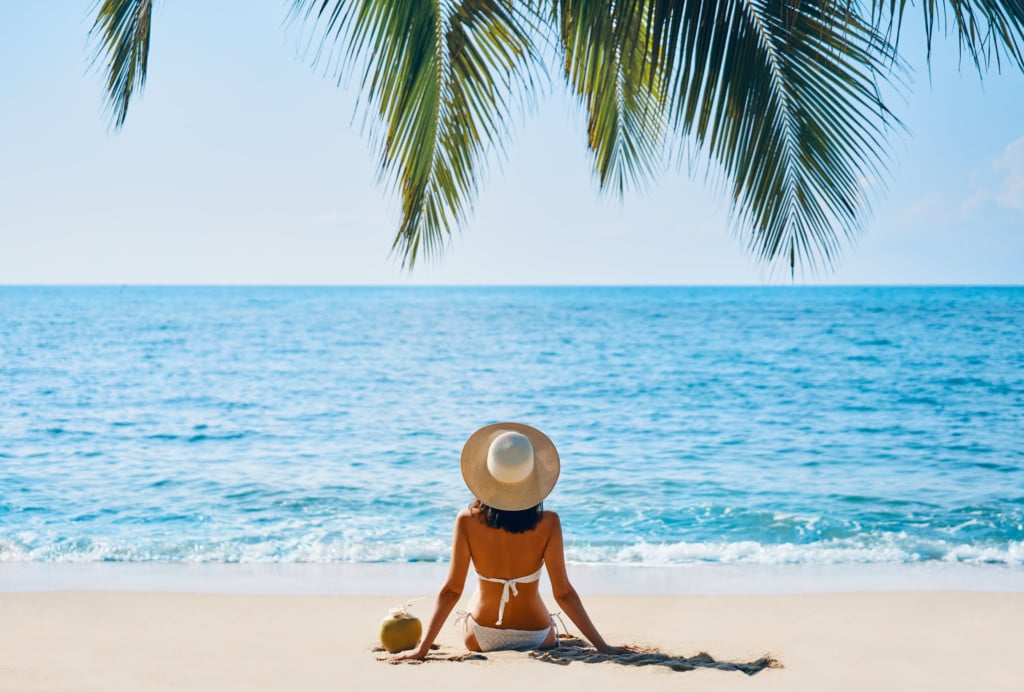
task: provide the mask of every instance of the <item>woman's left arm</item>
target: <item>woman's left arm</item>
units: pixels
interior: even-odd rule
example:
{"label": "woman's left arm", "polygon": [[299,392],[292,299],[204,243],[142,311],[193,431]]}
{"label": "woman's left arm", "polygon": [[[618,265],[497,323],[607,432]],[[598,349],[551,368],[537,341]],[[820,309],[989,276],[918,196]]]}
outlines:
{"label": "woman's left arm", "polygon": [[577,592],[569,581],[566,571],[562,531],[558,515],[551,511],[553,521],[551,531],[544,553],[544,560],[548,573],[554,598],[558,604],[599,652],[609,654],[629,653],[630,649],[607,644],[591,620]]}
{"label": "woman's left arm", "polygon": [[434,612],[425,635],[415,650],[394,655],[391,660],[396,661],[410,659],[424,659],[452,610],[460,598],[463,591],[471,557],[465,526],[465,522],[470,520],[471,516],[468,510],[464,510],[456,517],[450,567],[447,580],[438,594]]}

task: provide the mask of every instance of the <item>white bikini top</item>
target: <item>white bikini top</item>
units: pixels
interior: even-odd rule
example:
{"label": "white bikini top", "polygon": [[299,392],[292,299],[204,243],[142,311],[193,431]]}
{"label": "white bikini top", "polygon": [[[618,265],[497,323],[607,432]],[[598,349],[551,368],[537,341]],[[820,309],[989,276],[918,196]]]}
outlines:
{"label": "white bikini top", "polygon": [[476,572],[480,580],[497,583],[503,583],[503,587],[496,624],[502,624],[503,615],[506,605],[511,597],[518,595],[517,585],[520,583],[527,583],[534,582],[539,580],[543,570],[543,563],[540,568],[529,576],[507,579],[493,578],[484,576]]}

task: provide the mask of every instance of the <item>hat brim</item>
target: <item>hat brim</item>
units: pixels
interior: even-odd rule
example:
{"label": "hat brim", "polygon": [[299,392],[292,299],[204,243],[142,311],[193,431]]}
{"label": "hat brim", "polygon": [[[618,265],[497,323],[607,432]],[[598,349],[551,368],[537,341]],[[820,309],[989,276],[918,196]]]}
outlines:
{"label": "hat brim", "polygon": [[[488,506],[501,510],[514,511],[528,509],[541,503],[556,485],[560,471],[560,460],[553,442],[541,431],[522,423],[504,422],[484,426],[472,434],[463,447],[461,458],[461,469],[465,483],[477,498]],[[514,431],[522,434],[530,440],[534,455],[534,468],[530,475],[520,483],[506,484],[493,478],[487,468],[487,458],[491,443],[499,435],[507,431]]]}

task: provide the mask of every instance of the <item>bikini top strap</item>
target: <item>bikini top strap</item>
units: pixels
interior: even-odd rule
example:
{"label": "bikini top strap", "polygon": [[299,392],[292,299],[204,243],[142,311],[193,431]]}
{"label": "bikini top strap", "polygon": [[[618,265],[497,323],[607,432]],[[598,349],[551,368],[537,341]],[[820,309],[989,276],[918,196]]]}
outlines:
{"label": "bikini top strap", "polygon": [[518,595],[517,585],[520,583],[531,583],[539,580],[543,570],[543,564],[536,572],[524,577],[505,579],[487,577],[477,573],[478,578],[484,581],[503,584],[503,588],[499,607],[498,618],[496,622],[497,625],[502,624],[503,615],[507,602],[514,596]]}

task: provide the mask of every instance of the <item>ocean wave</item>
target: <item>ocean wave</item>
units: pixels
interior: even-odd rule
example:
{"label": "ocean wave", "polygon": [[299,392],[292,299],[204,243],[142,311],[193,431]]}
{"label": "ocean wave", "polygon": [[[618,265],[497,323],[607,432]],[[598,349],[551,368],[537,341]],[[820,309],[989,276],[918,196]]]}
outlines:
{"label": "ocean wave", "polygon": [[83,539],[36,545],[0,538],[0,562],[140,562],[223,563],[319,563],[436,562],[447,560],[450,547],[446,541],[422,539],[393,543],[368,543],[341,541],[319,542],[241,540],[202,542],[198,541],[127,543],[112,541]]}
{"label": "ocean wave", "polygon": [[[664,566],[710,564],[817,565],[865,564],[906,564],[930,562],[1024,566],[1024,540],[993,544],[976,544],[912,538],[902,535],[884,535],[870,538],[834,540],[802,544],[787,543],[767,544],[753,541],[648,543],[597,545],[590,544],[566,545],[566,558],[571,562],[585,564]],[[450,547],[446,540],[423,538],[393,542],[262,540],[152,542],[137,544],[85,539],[69,540],[45,544],[0,538],[0,562],[143,562],[220,563],[334,563],[443,562],[448,559]]]}
{"label": "ocean wave", "polygon": [[768,544],[751,541],[715,542],[642,543],[626,546],[586,546],[566,547],[567,559],[585,563],[630,564],[664,566],[707,563],[780,565],[903,564],[937,561],[976,564],[1024,565],[1024,541],[987,545],[968,544],[949,541],[925,540],[903,536],[883,536],[873,540],[843,539],[800,544],[792,543]]}

